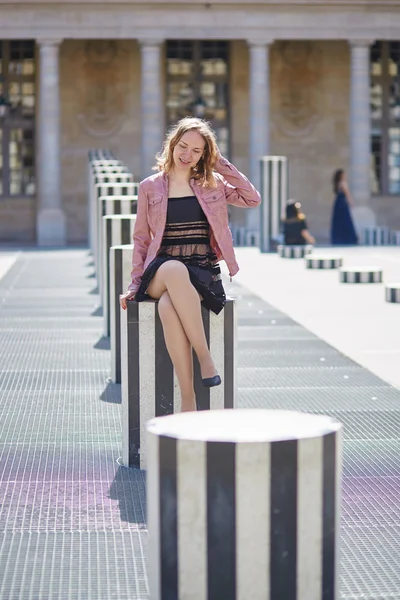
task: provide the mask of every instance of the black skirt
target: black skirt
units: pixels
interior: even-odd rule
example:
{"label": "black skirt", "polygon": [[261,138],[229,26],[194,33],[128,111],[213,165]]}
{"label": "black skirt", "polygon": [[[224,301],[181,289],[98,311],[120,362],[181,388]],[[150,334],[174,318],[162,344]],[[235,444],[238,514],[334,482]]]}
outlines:
{"label": "black skirt", "polygon": [[[226,297],[220,275],[218,279],[215,274],[215,267],[211,270],[210,268],[197,265],[194,260],[193,262],[181,261],[187,267],[191,283],[202,297],[204,306],[216,314],[220,313],[226,302]],[[157,256],[149,265],[143,274],[140,286],[135,296],[135,300],[139,302],[151,299],[147,292],[149,286],[159,267],[165,262],[169,260],[180,260],[170,256]]]}

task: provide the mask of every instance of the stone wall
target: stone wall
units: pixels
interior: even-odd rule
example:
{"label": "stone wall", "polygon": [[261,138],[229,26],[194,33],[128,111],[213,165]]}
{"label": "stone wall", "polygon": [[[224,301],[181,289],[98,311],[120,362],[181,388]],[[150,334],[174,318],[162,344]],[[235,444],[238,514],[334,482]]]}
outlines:
{"label": "stone wall", "polygon": [[91,41],[64,41],[61,47],[60,58],[60,80],[62,113],[61,122],[62,190],[63,203],[67,218],[67,237],[69,243],[84,243],[87,239],[87,152],[89,148],[99,148],[106,147],[112,150],[118,158],[124,161],[137,178],[140,167],[140,50],[136,41],[89,40]]}
{"label": "stone wall", "polygon": [[300,201],[308,218],[309,226],[320,242],[328,241],[331,209],[333,197],[331,185],[332,174],[335,169],[341,167],[348,169],[349,153],[348,122],[349,118],[349,79],[350,75],[349,48],[346,42],[324,42],[281,41],[273,44],[271,50],[271,153],[288,156],[290,177],[289,192],[291,196]]}

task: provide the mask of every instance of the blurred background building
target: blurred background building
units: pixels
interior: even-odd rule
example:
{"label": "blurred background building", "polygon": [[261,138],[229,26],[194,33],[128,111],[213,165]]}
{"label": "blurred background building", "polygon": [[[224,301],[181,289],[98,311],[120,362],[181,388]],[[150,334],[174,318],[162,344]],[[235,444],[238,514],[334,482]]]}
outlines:
{"label": "blurred background building", "polygon": [[[208,2],[197,0],[79,0],[22,0],[12,3],[0,0],[0,241],[40,242],[40,219],[66,220],[66,243],[81,244],[88,240],[86,160],[88,148],[109,148],[130,167],[137,181],[150,174],[155,153],[159,151],[167,126],[188,113],[210,120],[217,133],[221,151],[258,184],[258,157],[266,153],[289,157],[290,195],[303,202],[313,232],[321,240],[327,240],[333,195],[330,182],[333,170],[342,166],[349,171],[351,187],[356,200],[359,220],[400,229],[400,0],[212,0]],[[234,224],[257,228],[257,211],[231,211]]]}

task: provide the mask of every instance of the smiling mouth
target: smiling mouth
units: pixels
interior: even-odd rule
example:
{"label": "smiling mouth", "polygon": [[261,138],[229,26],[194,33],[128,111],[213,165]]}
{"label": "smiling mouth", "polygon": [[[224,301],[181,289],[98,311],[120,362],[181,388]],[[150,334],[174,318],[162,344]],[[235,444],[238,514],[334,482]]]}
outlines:
{"label": "smiling mouth", "polygon": [[184,161],[184,160],[180,158],[179,160],[185,165],[189,165],[191,163],[188,161]]}

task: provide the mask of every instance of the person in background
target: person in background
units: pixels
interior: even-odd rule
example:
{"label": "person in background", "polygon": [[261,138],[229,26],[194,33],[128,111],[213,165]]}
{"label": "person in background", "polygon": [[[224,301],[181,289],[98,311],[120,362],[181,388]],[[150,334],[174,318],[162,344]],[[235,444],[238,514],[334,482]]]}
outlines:
{"label": "person in background", "polygon": [[334,201],[331,224],[331,245],[354,245],[358,243],[358,237],[354,225],[350,209],[354,204],[353,200],[348,187],[345,171],[342,169],[337,169],[333,176],[333,190],[336,196]]}
{"label": "person in background", "polygon": [[286,206],[286,217],[283,222],[284,244],[287,245],[297,245],[314,244],[316,239],[309,233],[305,216],[301,211],[301,203],[293,200],[289,200]]}

